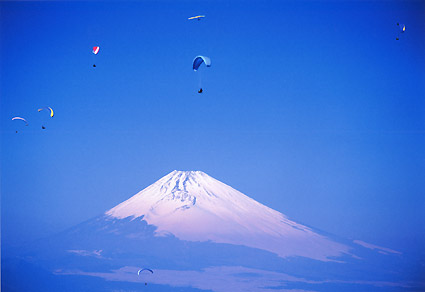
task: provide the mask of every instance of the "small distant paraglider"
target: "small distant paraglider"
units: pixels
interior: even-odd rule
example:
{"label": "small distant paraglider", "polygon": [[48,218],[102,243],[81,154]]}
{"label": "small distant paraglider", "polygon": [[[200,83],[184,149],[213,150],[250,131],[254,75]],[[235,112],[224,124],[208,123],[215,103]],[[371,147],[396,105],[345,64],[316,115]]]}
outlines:
{"label": "small distant paraglider", "polygon": [[[206,68],[211,66],[211,61],[209,57],[198,55],[200,56],[196,56],[193,61],[193,70],[197,72],[202,63],[205,63]],[[202,79],[200,74],[199,76],[199,84],[200,90],[199,88],[198,93],[202,93],[203,92],[202,85]]]}
{"label": "small distant paraglider", "polygon": [[[94,46],[92,51],[93,53],[93,54],[97,55],[100,49],[100,47],[98,46]],[[93,63],[93,67],[96,67],[95,63],[94,65]]]}
{"label": "small distant paraglider", "polygon": [[212,66],[211,65],[211,61],[209,57],[198,55],[200,56],[196,56],[193,61],[193,70],[196,71],[198,70],[202,63],[206,63],[204,64],[208,67]]}
{"label": "small distant paraglider", "polygon": [[[13,116],[12,121],[18,120],[24,122],[25,122],[25,126],[28,126],[29,124],[26,119],[25,119],[21,117],[14,117]],[[15,132],[18,133],[17,129]]]}
{"label": "small distant paraglider", "polygon": [[[145,274],[153,274],[153,270],[147,268],[143,268],[139,270],[137,274],[138,274],[138,276]],[[145,282],[145,285],[147,285],[147,282]]]}
{"label": "small distant paraglider", "polygon": [[194,20],[195,19],[199,21],[203,18],[205,18],[205,15],[199,15],[197,16],[189,17],[188,20]]}
{"label": "small distant paraglider", "polygon": [[50,107],[43,107],[39,109],[38,108],[38,112],[41,112],[43,110],[48,110],[51,118],[52,117],[54,116],[54,112],[52,108]]}
{"label": "small distant paraglider", "polygon": [[13,117],[12,120],[20,120],[26,123],[25,124],[27,127],[29,124],[26,119],[25,119],[21,117]]}
{"label": "small distant paraglider", "polygon": [[396,39],[396,40],[400,40],[400,34],[403,34],[404,33],[406,28],[404,24],[401,24],[397,22],[398,32]]}
{"label": "small distant paraglider", "polygon": [[[54,116],[54,112],[52,108],[50,107],[45,107],[38,109],[38,112],[40,112],[44,110],[49,111],[50,118],[51,117],[53,118]],[[43,124],[42,127],[43,130],[47,128],[44,125]]]}

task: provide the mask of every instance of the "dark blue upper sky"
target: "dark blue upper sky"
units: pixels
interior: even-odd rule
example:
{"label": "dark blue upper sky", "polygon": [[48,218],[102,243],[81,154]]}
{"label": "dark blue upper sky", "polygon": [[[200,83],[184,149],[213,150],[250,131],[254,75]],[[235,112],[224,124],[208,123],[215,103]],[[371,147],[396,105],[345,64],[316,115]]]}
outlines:
{"label": "dark blue upper sky", "polygon": [[[1,2],[1,208],[3,244],[15,244],[57,232],[95,216],[116,205],[173,170],[201,170],[299,222],[342,236],[395,248],[406,248],[424,245],[425,194],[425,5],[422,1],[170,1],[128,2]],[[210,56],[213,65],[196,73],[190,68],[195,55]],[[37,108],[50,105],[57,113],[52,120]],[[10,119],[16,115],[26,117],[30,124],[28,128]],[[406,24],[406,31],[397,42],[397,21]],[[203,94],[198,94],[198,73],[202,73]],[[206,14],[202,21],[188,21],[189,16]],[[92,55],[91,48],[99,45],[99,55]]]}

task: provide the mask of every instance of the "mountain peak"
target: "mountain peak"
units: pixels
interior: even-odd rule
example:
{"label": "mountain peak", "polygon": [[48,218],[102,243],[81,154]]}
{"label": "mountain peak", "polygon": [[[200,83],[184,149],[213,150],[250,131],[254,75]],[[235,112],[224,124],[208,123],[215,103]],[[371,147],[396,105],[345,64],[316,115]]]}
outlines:
{"label": "mountain peak", "polygon": [[204,172],[200,171],[189,171],[183,170],[185,171],[181,170],[175,170],[170,173],[171,174],[181,174],[192,175],[201,174],[205,174]]}
{"label": "mountain peak", "polygon": [[343,253],[348,253],[348,247],[316,233],[309,228],[290,220],[283,214],[259,203],[240,192],[201,171],[179,171],[175,170],[170,173],[124,202],[109,210],[104,214],[113,219],[137,218],[155,226],[157,236],[172,234],[182,240],[197,241],[209,241],[242,245],[271,251],[281,256],[301,255],[322,260],[328,260],[328,257],[341,255]]}
{"label": "mountain peak", "polygon": [[163,179],[167,179],[167,180],[181,183],[186,182],[190,180],[195,181],[200,178],[204,177],[208,177],[209,176],[205,173],[201,171],[183,171],[175,170],[170,173],[162,178],[157,182],[162,182]]}

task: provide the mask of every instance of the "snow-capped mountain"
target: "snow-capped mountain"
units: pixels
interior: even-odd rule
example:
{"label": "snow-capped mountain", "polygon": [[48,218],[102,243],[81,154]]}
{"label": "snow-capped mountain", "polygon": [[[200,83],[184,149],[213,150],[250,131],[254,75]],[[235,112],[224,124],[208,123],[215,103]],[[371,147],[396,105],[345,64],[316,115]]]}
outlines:
{"label": "snow-capped mountain", "polygon": [[[149,288],[158,291],[213,291],[217,292],[316,291],[328,292],[341,291],[405,291],[423,291],[424,284],[404,271],[411,266],[410,259],[397,251],[358,240],[337,239],[290,220],[283,214],[261,204],[229,186],[199,171],[173,171],[129,199],[100,215],[75,226],[63,232],[31,244],[28,248],[19,248],[2,275],[10,286],[2,285],[2,291],[97,291],[144,291]],[[141,267],[148,267],[155,271],[151,276],[138,276]],[[22,269],[26,271],[26,281],[21,280]]]}
{"label": "snow-capped mountain", "polygon": [[326,261],[349,252],[349,247],[316,233],[311,229],[288,219],[285,215],[261,204],[229,186],[200,171],[173,171],[129,199],[106,212],[111,219],[121,219],[128,218],[145,220],[148,224],[156,226],[156,236],[171,234],[182,240],[195,241],[208,241],[240,245],[266,250],[277,254],[282,257],[295,256],[301,256]]}

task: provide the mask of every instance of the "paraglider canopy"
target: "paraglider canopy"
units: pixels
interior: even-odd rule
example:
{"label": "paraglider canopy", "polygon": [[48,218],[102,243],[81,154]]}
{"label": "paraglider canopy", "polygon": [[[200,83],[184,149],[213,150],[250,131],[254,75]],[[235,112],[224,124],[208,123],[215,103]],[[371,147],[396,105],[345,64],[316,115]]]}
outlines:
{"label": "paraglider canopy", "polygon": [[20,117],[13,117],[12,120],[20,120],[24,122],[25,122],[26,126],[30,125],[29,124],[24,118]]}
{"label": "paraglider canopy", "polygon": [[94,46],[93,48],[93,52],[94,54],[98,54],[100,47],[98,46]]}
{"label": "paraglider canopy", "polygon": [[152,270],[147,268],[142,268],[144,269],[140,269],[138,272],[138,274],[139,276],[141,272],[146,271],[147,271],[153,274],[153,271]]}
{"label": "paraglider canopy", "polygon": [[200,19],[205,17],[205,15],[199,15],[197,16],[189,17],[188,20],[190,20],[195,19],[200,20]]}
{"label": "paraglider canopy", "polygon": [[53,117],[54,115],[53,109],[50,107],[45,107],[38,109],[38,113],[39,112],[43,110],[49,110],[50,114],[50,117]]}
{"label": "paraglider canopy", "polygon": [[211,62],[210,58],[204,56],[200,56],[200,54],[198,57],[197,55],[193,61],[193,70],[196,71],[197,71],[201,64],[204,63],[205,63],[206,66],[209,67],[211,66]]}

